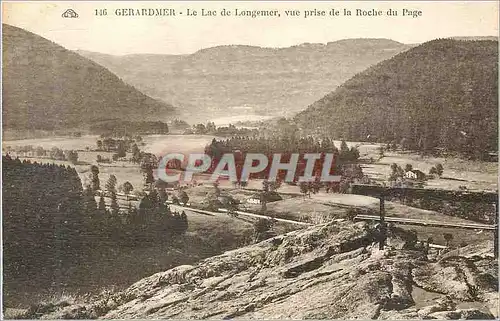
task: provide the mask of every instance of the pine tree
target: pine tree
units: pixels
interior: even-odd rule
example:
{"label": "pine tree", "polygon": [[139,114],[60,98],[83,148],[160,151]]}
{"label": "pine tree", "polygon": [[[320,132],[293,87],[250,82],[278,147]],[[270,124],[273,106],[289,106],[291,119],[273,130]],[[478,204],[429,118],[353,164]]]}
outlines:
{"label": "pine tree", "polygon": [[84,190],[83,194],[84,200],[84,210],[86,215],[93,218],[97,211],[97,205],[90,185],[87,185]]}
{"label": "pine tree", "polygon": [[111,194],[111,205],[110,203],[111,212],[113,215],[117,215],[119,211],[119,204],[118,206],[116,194],[117,193],[113,192]]}
{"label": "pine tree", "polygon": [[186,213],[183,211],[180,216],[181,226],[181,233],[183,233],[187,231],[188,227],[188,219]]}
{"label": "pine tree", "polygon": [[348,145],[347,144],[345,140],[342,140],[341,143],[340,152],[344,154],[348,153],[349,151]]}
{"label": "pine tree", "polygon": [[105,213],[106,209],[105,201],[103,195],[101,195],[99,201],[98,208],[99,212],[104,213]]}
{"label": "pine tree", "polygon": [[99,176],[99,169],[97,166],[93,165],[92,165],[90,169],[91,175],[92,190],[95,191],[100,190],[100,185]]}
{"label": "pine tree", "polygon": [[106,183],[106,190],[112,193],[116,193],[116,186],[117,180],[115,175],[110,175],[110,176],[107,182]]}
{"label": "pine tree", "polygon": [[158,194],[159,201],[164,204],[168,199],[168,195],[165,190],[164,188],[160,188]]}
{"label": "pine tree", "polygon": [[139,163],[140,161],[141,156],[140,151],[136,143],[135,142],[132,146],[131,150],[132,154],[132,161],[135,163]]}
{"label": "pine tree", "polygon": [[443,173],[444,169],[442,165],[443,164],[438,163],[436,166],[436,172],[439,177],[441,177]]}

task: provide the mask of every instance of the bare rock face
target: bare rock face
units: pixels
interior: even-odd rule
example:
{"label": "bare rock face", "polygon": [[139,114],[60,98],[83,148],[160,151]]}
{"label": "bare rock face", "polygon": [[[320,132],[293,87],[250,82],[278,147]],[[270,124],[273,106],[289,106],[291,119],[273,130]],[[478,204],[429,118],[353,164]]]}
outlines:
{"label": "bare rock face", "polygon": [[[491,297],[499,291],[490,284],[495,278],[497,267],[490,258],[469,259],[461,257],[450,257],[438,262],[430,263],[421,251],[388,247],[380,252],[376,243],[376,234],[365,222],[355,223],[343,221],[325,224],[275,237],[254,245],[245,247],[203,260],[195,265],[180,266],[164,272],[158,273],[137,282],[124,291],[101,299],[89,305],[71,306],[44,316],[48,318],[91,318],[120,319],[136,318],[167,319],[230,319],[367,319],[466,318],[479,316],[483,319],[494,318],[491,312],[478,309],[457,309],[456,300],[463,300],[499,303]],[[412,295],[412,287],[416,284],[426,290],[443,294],[443,299],[432,305],[416,308],[416,303]]]}

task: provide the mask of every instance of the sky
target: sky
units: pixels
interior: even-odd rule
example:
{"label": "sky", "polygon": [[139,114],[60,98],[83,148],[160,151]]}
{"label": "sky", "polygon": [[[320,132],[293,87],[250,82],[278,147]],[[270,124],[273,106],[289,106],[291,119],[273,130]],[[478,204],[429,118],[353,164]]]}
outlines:
{"label": "sky", "polygon": [[[286,47],[304,43],[322,43],[351,38],[388,38],[404,43],[420,43],[434,39],[456,36],[498,36],[499,14],[498,1],[362,1],[296,2],[282,1],[278,2],[248,1],[206,1],[190,2],[186,1],[152,2],[147,1],[99,2],[84,1],[76,2],[26,2],[22,1],[10,2],[3,1],[2,21],[40,35],[72,50],[83,50],[120,55],[139,53],[164,54],[190,54],[200,49],[222,45],[240,44],[267,47]],[[116,16],[116,9],[139,9],[158,8],[174,9],[177,16],[135,17]],[[281,17],[234,17],[234,9],[243,10],[279,10]],[[356,16],[356,9],[382,11],[384,16]],[[327,17],[304,17],[304,10],[326,10]],[[70,8],[78,12],[79,18],[63,18],[61,13]],[[403,9],[422,11],[421,17],[402,16]],[[200,16],[201,9],[217,11],[217,17]],[[287,17],[284,10],[300,10],[300,17]],[[222,17],[219,12],[224,8],[233,13],[231,17]],[[397,10],[400,15],[391,17],[385,14],[390,9]],[[187,16],[187,9],[198,11],[198,17]],[[339,16],[329,16],[328,12],[333,9],[341,11]],[[344,8],[351,10],[353,16],[342,16]],[[95,15],[103,9],[107,10],[106,16]]]}

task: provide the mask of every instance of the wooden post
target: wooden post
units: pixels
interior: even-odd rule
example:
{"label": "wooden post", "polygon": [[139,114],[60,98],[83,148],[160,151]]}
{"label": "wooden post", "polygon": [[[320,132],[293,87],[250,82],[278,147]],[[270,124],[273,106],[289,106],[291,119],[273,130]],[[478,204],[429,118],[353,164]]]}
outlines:
{"label": "wooden post", "polygon": [[385,243],[386,239],[386,234],[385,215],[385,207],[384,200],[385,202],[384,194],[382,193],[379,198],[380,202],[380,235],[379,246],[379,250],[383,250],[384,248]]}

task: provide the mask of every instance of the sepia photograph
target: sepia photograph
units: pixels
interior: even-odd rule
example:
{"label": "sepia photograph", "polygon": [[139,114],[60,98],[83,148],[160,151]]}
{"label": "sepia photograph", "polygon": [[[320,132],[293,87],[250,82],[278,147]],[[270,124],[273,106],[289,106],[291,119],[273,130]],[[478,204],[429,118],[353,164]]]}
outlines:
{"label": "sepia photograph", "polygon": [[400,320],[499,319],[498,221],[498,125],[499,1],[2,1],[2,170],[1,174],[2,274],[2,319],[149,319],[334,320],[357,319]]}

